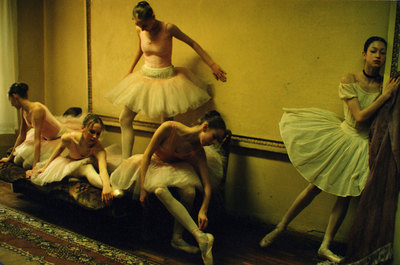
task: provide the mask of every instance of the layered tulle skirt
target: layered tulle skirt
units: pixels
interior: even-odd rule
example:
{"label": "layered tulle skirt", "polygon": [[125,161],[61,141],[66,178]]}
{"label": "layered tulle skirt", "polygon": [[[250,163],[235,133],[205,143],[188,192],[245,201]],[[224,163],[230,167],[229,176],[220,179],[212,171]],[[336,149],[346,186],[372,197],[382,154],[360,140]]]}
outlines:
{"label": "layered tulle skirt", "polygon": [[[157,156],[153,155],[145,177],[144,187],[147,192],[152,192],[159,187],[173,187],[184,188],[190,186],[196,187],[198,190],[202,190],[203,188],[200,178],[194,169],[189,163],[185,161],[169,163],[162,161]],[[122,162],[110,176],[110,180],[113,188],[125,190],[130,190],[137,195],[140,191],[140,166],[143,155],[139,153],[138,155],[134,155]],[[211,186],[215,188],[220,184],[223,174],[224,157],[219,149],[213,146],[206,146],[204,149],[206,153],[208,167]]]}
{"label": "layered tulle skirt", "polygon": [[[56,116],[57,120],[59,120],[62,126],[60,130],[57,135],[50,139],[42,138],[40,144],[40,157],[39,161],[44,161],[48,159],[60,143],[61,141],[60,137],[66,132],[75,130],[80,131],[82,125],[83,117],[76,117],[66,116],[68,117],[60,116]],[[15,148],[14,155],[16,157],[15,162],[22,163],[25,168],[31,168],[33,164],[34,156],[34,128],[31,128],[27,133],[24,141],[20,145]]]}
{"label": "layered tulle skirt", "polygon": [[281,135],[291,162],[299,172],[306,180],[315,185],[322,190],[338,196],[358,196],[364,188],[369,173],[368,156],[368,130],[358,130],[350,126],[338,115],[329,111],[315,108],[307,108],[303,109],[286,109],[279,124]]}
{"label": "layered tulle skirt", "polygon": [[140,112],[151,118],[172,117],[186,112],[190,109],[196,109],[211,99],[207,92],[207,86],[203,83],[192,73],[187,69],[179,67],[175,68],[171,66],[163,68],[151,68],[144,65],[140,71],[133,72],[125,78],[115,87],[106,94],[106,98],[115,105],[125,106],[137,113]]}
{"label": "layered tulle skirt", "polygon": [[[93,162],[90,157],[78,160],[73,160],[68,157],[59,156],[51,162],[44,172],[40,173],[41,174],[36,174],[31,177],[31,180],[34,184],[42,186],[46,184],[54,182],[58,182],[62,180],[68,176],[74,175],[74,172],[82,166]],[[39,162],[36,168],[41,168],[47,163],[44,161],[40,163]],[[80,176],[75,176],[78,177]]]}

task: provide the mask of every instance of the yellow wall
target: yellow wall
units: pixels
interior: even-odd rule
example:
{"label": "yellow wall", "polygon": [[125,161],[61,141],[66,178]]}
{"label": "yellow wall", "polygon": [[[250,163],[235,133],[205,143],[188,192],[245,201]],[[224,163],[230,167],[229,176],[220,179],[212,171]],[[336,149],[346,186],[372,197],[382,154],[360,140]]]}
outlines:
{"label": "yellow wall", "polygon": [[74,106],[79,106],[86,112],[88,108],[87,69],[86,34],[85,1],[81,0],[44,0],[44,57],[45,73],[44,77],[45,87],[45,100],[47,105],[56,115],[60,115],[68,108]]}
{"label": "yellow wall", "polygon": [[[342,106],[338,96],[337,89],[340,79],[345,73],[361,69],[364,65],[361,55],[363,42],[371,35],[386,36],[388,27],[389,2],[379,1],[352,1],[342,0],[332,1],[310,0],[253,0],[249,1],[209,0],[183,1],[179,0],[150,0],[156,16],[160,20],[176,24],[181,30],[199,43],[227,73],[228,82],[224,83],[214,80],[210,70],[190,47],[175,39],[172,61],[174,65],[187,67],[213,87],[213,99],[215,106],[225,117],[228,125],[236,135],[250,136],[265,139],[280,140],[278,123],[282,114],[282,107],[321,107],[338,113],[342,113]],[[122,108],[113,106],[103,96],[124,77],[129,69],[138,46],[138,40],[131,12],[135,2],[124,0],[92,0],[92,26],[93,108],[95,112],[117,117]]]}
{"label": "yellow wall", "polygon": [[19,59],[19,73],[18,80],[21,82],[26,82],[29,86],[29,96],[30,100],[44,102],[44,61],[43,22],[43,0],[18,0],[18,41],[19,45],[18,49]]}
{"label": "yellow wall", "polygon": [[[87,81],[85,15],[85,0],[36,0],[39,4],[33,16],[21,21],[20,29],[30,25],[29,31],[42,37],[43,45],[38,39],[33,46],[24,44],[24,40],[37,39],[26,35],[20,39],[20,48],[23,53],[29,54],[36,49],[43,50],[43,64],[31,66],[27,63],[21,64],[21,71],[27,78],[31,77],[34,83],[44,83],[44,101],[55,114],[60,114],[69,106],[80,106],[87,111]],[[229,92],[233,86],[237,90],[243,88],[241,93],[245,93],[249,83],[255,85],[259,82],[267,82],[260,73],[260,79],[248,80],[246,73],[253,71],[254,63],[251,58],[257,57],[263,61],[272,53],[283,58],[294,75],[303,82],[313,78],[312,72],[302,73],[302,69],[314,64],[308,60],[297,60],[295,65],[290,65],[294,57],[313,53],[313,42],[310,42],[308,49],[285,50],[285,42],[273,49],[256,49],[248,51],[242,57],[241,43],[258,42],[258,38],[247,35],[243,38],[236,30],[257,32],[260,39],[263,34],[257,24],[247,28],[239,22],[258,16],[257,4],[263,4],[264,0],[240,1],[241,8],[237,10],[232,1],[213,1],[214,4],[204,6],[204,1],[193,1],[190,12],[186,13],[181,5],[179,16],[167,18],[185,29],[208,50],[212,50],[211,54],[228,72],[229,83],[217,85],[222,89],[216,95],[220,107],[231,102],[252,105],[259,95],[242,95]],[[226,189],[227,207],[231,213],[256,218],[267,223],[276,223],[290,205],[296,196],[307,184],[288,161],[283,161],[280,155],[252,150],[236,149],[231,154],[229,165]],[[386,36],[388,7],[387,2],[362,2],[366,9],[382,20],[373,24],[375,32],[351,32],[347,35],[338,35],[337,32],[324,32],[326,25],[315,25],[312,31],[304,32],[304,36],[312,41],[315,31],[323,31],[326,37],[314,41],[326,43],[328,59],[318,67],[326,69],[328,80],[327,84],[322,77],[318,77],[308,86],[300,86],[301,91],[309,91],[308,101],[297,102],[307,106],[316,105],[323,106],[327,97],[332,98],[331,105],[334,111],[340,111],[341,104],[337,98],[336,86],[342,73],[361,69],[362,63],[361,58],[341,69],[333,68],[331,62],[346,61],[356,50],[361,57],[361,40],[373,34]],[[324,231],[334,199],[332,195],[322,194],[291,224],[290,229],[321,236],[320,231]],[[253,120],[254,125],[276,126],[276,117],[269,110],[270,105],[261,103],[241,113],[235,109],[226,109],[224,113],[228,118],[228,124],[240,129],[234,120],[253,119],[261,114],[263,122]],[[216,40],[225,42],[223,46],[214,45],[212,38],[207,38],[207,33],[193,18],[201,19],[207,12],[212,12],[220,21],[223,17],[223,26],[211,21],[208,27],[220,27],[214,34],[222,33]],[[353,203],[348,217],[339,232],[338,239],[342,241],[346,238],[355,204]],[[109,70],[114,75],[123,74],[128,68],[133,55],[130,49],[131,54],[124,55],[126,64]],[[142,153],[149,140],[149,135],[143,135],[137,138],[134,152]],[[314,4],[321,10],[321,4],[329,1],[306,1],[303,12],[312,12]],[[118,133],[108,132],[104,137],[105,145],[120,141]],[[273,80],[281,71],[264,63],[261,67],[268,67],[269,78]],[[332,41],[345,40],[358,40],[349,47],[335,43],[332,47]],[[345,12],[348,16],[341,18],[343,26],[353,23],[355,19]],[[292,12],[289,1],[284,1],[282,12]],[[43,15],[43,26],[34,27],[31,22],[36,18],[40,21]],[[346,5],[353,6],[353,1],[337,1],[346,11]],[[195,58],[186,46],[182,54],[187,58]],[[330,91],[321,94],[315,91],[322,86]],[[280,1],[267,1],[269,6],[280,5]],[[268,30],[268,16],[265,16],[265,24],[263,29]],[[104,16],[106,22],[112,25],[113,21]],[[130,10],[123,10],[127,15],[130,21]],[[279,36],[280,32],[274,32],[270,37]],[[247,2],[252,4],[250,10],[246,9]],[[114,28],[115,34],[119,34],[119,28]],[[18,0],[25,5],[28,0]],[[127,37],[137,37],[130,32]],[[184,62],[181,57],[173,60]],[[192,21],[190,26],[185,25],[187,21]],[[161,2],[153,1],[157,7]],[[201,72],[205,76],[204,65]],[[117,0],[115,7],[122,2]],[[332,16],[327,8],[326,14]],[[359,26],[363,28],[368,21]],[[295,26],[298,21],[291,21]],[[287,30],[292,30],[289,24]],[[284,34],[289,36],[290,31]],[[269,121],[269,116],[274,117]]]}

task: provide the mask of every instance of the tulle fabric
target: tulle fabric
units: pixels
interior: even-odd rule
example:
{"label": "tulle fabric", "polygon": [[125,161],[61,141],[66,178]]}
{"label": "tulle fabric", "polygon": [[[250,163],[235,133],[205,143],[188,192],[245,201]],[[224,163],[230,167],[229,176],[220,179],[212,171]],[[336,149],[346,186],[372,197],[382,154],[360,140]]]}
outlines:
{"label": "tulle fabric", "polygon": [[[174,187],[183,188],[189,186],[193,186],[202,191],[203,187],[200,178],[192,166],[186,162],[180,162],[168,163],[161,160],[154,155],[153,154],[146,176],[144,186],[145,190],[152,193],[158,187]],[[110,180],[113,187],[114,188],[125,190],[132,190],[137,195],[140,191],[140,165],[143,155],[138,153],[123,161],[110,176]],[[206,153],[208,167],[211,185],[214,188],[218,186],[223,176],[223,170],[224,158],[218,148],[213,146],[206,146],[204,149]]]}
{"label": "tulle fabric", "polygon": [[[51,162],[44,172],[40,173],[41,174],[36,174],[31,177],[31,180],[34,184],[42,186],[49,183],[61,181],[63,179],[67,176],[72,175],[75,170],[82,166],[92,162],[90,158],[86,158],[78,160],[73,160],[67,157],[59,156]],[[36,168],[41,168],[45,165],[46,161],[44,161],[40,163],[39,162]]]}
{"label": "tulle fabric", "polygon": [[[50,158],[51,155],[60,143],[62,134],[66,133],[68,131],[80,131],[82,123],[84,116],[79,117],[63,116],[56,116],[56,119],[60,121],[62,127],[56,136],[51,139],[41,138],[40,157],[39,161],[44,161]],[[17,160],[22,160],[24,166],[28,168],[32,167],[34,158],[34,128],[31,128],[27,133],[24,141],[20,145],[16,147],[14,152],[14,156],[20,158]]]}
{"label": "tulle fabric", "polygon": [[369,173],[368,158],[368,130],[358,130],[350,126],[338,115],[332,112],[326,110],[314,108],[307,108],[303,109],[286,109],[279,124],[281,135],[291,162],[305,179],[318,187],[322,190],[338,196],[359,196],[364,187]]}
{"label": "tulle fabric", "polygon": [[207,86],[204,84],[192,73],[187,69],[179,67],[175,68],[172,66],[164,68],[150,68],[144,65],[141,71],[134,72],[125,78],[115,87],[106,94],[106,98],[115,105],[126,106],[134,112],[141,112],[151,118],[172,117],[186,112],[190,109],[196,109],[211,99],[207,92]]}

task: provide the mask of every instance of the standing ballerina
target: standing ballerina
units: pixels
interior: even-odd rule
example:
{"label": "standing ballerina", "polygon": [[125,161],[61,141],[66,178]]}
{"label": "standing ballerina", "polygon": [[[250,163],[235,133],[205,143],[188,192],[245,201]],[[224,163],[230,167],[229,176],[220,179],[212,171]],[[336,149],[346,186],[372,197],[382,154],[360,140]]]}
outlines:
{"label": "standing ballerina", "polygon": [[[1,159],[4,162],[14,161],[14,163],[22,165],[25,168],[35,167],[38,162],[45,160],[49,157],[58,144],[55,139],[60,138],[63,133],[66,132],[66,128],[53,116],[46,106],[39,102],[33,102],[28,99],[28,85],[24,83],[14,83],[10,88],[8,94],[10,102],[16,109],[21,110],[20,128],[19,133],[10,155]],[[31,128],[33,130],[28,133]]]}
{"label": "standing ballerina", "polygon": [[[141,1],[133,8],[133,15],[139,40],[139,46],[128,74],[121,82],[105,96],[116,105],[124,106],[119,118],[121,130],[122,159],[131,156],[134,140],[134,131],[132,127],[133,120],[139,111],[152,118],[169,118],[199,107],[208,101],[210,97],[202,85],[191,72],[184,68],[177,68],[173,66],[171,61],[172,51],[172,42],[173,36],[192,47],[201,58],[211,69],[217,80],[226,81],[226,74],[201,47],[198,43],[185,34],[175,25],[157,20],[150,5],[145,1]],[[145,61],[141,71],[132,72],[143,54]]]}
{"label": "standing ballerina", "polygon": [[273,231],[266,235],[260,242],[260,247],[268,247],[286,229],[288,225],[304,208],[308,206],[321,190],[337,196],[336,202],[332,210],[322,243],[318,251],[318,255],[333,262],[340,262],[342,258],[330,251],[329,246],[342,222],[346,214],[351,197],[359,196],[365,185],[369,173],[368,158],[368,140],[369,120],[399,87],[400,79],[390,79],[382,93],[382,78],[379,73],[385,61],[387,44],[385,40],[379,37],[371,37],[364,44],[363,56],[365,61],[363,70],[356,73],[344,75],[339,86],[339,96],[344,102],[344,120],[336,114],[325,110],[313,108],[299,109],[285,109],[280,124],[281,135],[292,163],[303,177],[311,183],[299,195]]}

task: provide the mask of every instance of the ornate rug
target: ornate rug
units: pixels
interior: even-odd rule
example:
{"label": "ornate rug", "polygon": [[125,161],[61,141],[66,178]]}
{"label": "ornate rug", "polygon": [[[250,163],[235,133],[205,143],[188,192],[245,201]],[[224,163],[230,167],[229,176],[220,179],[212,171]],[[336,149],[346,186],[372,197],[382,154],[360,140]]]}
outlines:
{"label": "ornate rug", "polygon": [[48,264],[64,265],[75,264],[91,264],[95,265],[106,264],[119,264],[156,265],[157,263],[145,259],[97,241],[91,239],[54,225],[13,209],[0,205],[0,264],[7,265]]}

